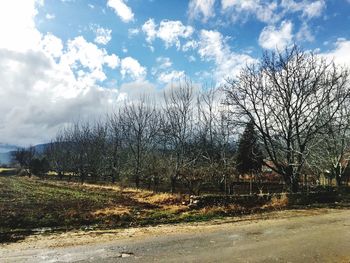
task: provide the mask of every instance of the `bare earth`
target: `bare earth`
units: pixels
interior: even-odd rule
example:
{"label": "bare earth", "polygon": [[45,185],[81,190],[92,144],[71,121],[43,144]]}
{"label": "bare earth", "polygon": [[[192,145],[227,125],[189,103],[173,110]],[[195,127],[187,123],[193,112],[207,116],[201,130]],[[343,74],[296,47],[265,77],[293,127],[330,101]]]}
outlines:
{"label": "bare earth", "polygon": [[312,210],[298,210],[284,211],[252,216],[233,218],[205,223],[170,225],[164,226],[107,231],[71,232],[60,234],[42,235],[32,236],[20,242],[0,246],[0,262],[345,262],[350,263],[350,210],[314,209]]}

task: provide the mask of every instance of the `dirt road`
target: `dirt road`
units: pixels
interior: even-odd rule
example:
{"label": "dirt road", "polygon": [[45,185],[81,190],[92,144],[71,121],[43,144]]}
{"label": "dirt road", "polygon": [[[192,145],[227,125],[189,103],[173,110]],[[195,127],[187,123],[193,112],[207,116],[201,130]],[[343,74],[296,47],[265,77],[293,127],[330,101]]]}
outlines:
{"label": "dirt road", "polygon": [[237,219],[208,223],[153,227],[105,232],[77,233],[63,234],[51,236],[36,236],[19,243],[4,245],[0,246],[0,262],[350,262],[350,210],[300,210],[274,213],[267,215],[268,219],[248,219],[236,223]]}

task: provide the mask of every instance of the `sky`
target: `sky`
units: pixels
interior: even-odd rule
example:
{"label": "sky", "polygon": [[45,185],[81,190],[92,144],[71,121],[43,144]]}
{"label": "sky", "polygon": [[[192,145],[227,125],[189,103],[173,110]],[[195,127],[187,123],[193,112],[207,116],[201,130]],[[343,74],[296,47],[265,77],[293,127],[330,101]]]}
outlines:
{"label": "sky", "polygon": [[22,146],[49,142],[62,127],[79,120],[96,120],[115,110],[126,101],[135,99],[144,94],[154,98],[160,98],[163,91],[186,79],[199,87],[223,85],[228,78],[234,78],[245,65],[257,62],[265,50],[280,50],[295,43],[306,50],[310,50],[344,65],[350,65],[350,0],[157,0],[1,0],[0,8],[0,142]]}

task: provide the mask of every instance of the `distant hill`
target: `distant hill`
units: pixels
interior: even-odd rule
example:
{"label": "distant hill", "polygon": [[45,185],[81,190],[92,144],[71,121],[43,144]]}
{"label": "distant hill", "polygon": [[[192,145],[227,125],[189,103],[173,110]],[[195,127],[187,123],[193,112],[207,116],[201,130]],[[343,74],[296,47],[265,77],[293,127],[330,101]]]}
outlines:
{"label": "distant hill", "polygon": [[[11,163],[11,162],[12,156],[11,158],[12,153],[18,149],[18,148],[22,148],[21,147],[14,145],[0,143],[0,164],[5,164],[7,165]],[[45,144],[39,144],[34,146],[36,153],[40,154],[44,152],[44,150],[49,144],[47,143]]]}
{"label": "distant hill", "polygon": [[0,164],[9,164],[11,161],[11,152],[15,151],[18,147],[19,146],[8,144],[6,144],[0,143]]}
{"label": "distant hill", "polygon": [[44,144],[39,144],[34,146],[36,153],[41,154],[42,154],[47,146],[51,144],[50,143],[46,143]]}
{"label": "distant hill", "polygon": [[19,146],[8,144],[6,144],[0,143],[0,153],[5,153],[7,152],[16,150],[18,147]]}
{"label": "distant hill", "polygon": [[7,152],[3,153],[0,153],[0,164],[6,164],[6,165],[10,163],[11,161],[11,152]]}

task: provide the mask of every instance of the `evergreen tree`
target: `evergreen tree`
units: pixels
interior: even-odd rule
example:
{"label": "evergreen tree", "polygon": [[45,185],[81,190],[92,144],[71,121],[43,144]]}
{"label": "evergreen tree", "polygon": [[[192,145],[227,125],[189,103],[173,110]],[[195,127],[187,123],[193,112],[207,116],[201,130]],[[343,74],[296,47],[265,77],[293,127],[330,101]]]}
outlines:
{"label": "evergreen tree", "polygon": [[263,155],[258,143],[258,137],[256,132],[254,128],[254,124],[251,120],[247,125],[241,138],[240,139],[236,159],[236,168],[240,174],[249,173],[255,173],[261,171],[263,160]]}

